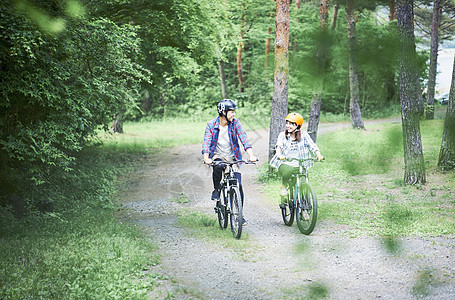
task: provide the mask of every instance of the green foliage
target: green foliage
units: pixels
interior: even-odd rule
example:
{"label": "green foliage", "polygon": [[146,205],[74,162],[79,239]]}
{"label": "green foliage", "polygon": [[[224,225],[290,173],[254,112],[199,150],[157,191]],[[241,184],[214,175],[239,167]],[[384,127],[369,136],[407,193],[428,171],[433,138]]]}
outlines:
{"label": "green foliage", "polygon": [[[149,82],[148,72],[139,65],[140,57],[140,45],[134,27],[127,25],[119,26],[105,19],[84,19],[80,8],[73,2],[72,7],[46,7],[42,1],[26,2],[16,10],[7,3],[0,4],[0,12],[2,16],[0,23],[5,39],[1,45],[0,58],[2,66],[0,73],[1,80],[0,91],[2,98],[0,105],[0,136],[1,154],[0,165],[1,173],[11,173],[20,174],[23,188],[20,193],[30,201],[32,194],[41,192],[44,185],[64,176],[74,168],[76,155],[101,126],[106,127],[115,114],[124,112],[133,105],[139,96],[138,91],[140,82]],[[29,14],[46,14],[37,8],[41,3],[48,12],[65,19],[65,28],[52,34],[29,18]],[[13,192],[11,188],[1,192],[1,196]],[[65,11],[69,11],[70,15],[65,15]]]}

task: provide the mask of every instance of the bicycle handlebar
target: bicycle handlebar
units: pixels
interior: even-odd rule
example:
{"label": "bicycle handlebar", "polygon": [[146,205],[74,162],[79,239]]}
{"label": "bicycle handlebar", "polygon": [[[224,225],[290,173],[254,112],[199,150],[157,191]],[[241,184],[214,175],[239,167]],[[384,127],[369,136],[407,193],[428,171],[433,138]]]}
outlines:
{"label": "bicycle handlebar", "polygon": [[321,162],[326,159],[325,158],[325,156],[321,161],[316,158],[318,157],[313,157],[311,158],[302,159],[294,158],[285,158],[281,160],[286,161],[300,161],[298,162],[310,161]]}
{"label": "bicycle handlebar", "polygon": [[228,161],[220,161],[216,160],[218,161],[212,161],[212,163],[207,165],[211,166],[215,166],[223,164],[226,165],[232,165],[240,163],[251,164],[255,164],[258,160],[254,162],[252,162],[248,160],[244,160]]}

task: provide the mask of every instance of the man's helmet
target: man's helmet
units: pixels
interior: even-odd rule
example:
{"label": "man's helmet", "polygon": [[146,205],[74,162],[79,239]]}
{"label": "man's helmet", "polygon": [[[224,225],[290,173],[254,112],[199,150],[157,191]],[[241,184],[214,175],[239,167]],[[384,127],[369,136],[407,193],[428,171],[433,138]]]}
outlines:
{"label": "man's helmet", "polygon": [[233,100],[229,99],[224,99],[220,101],[217,106],[218,113],[223,116],[223,111],[227,112],[226,113],[231,110],[235,110],[237,108],[236,104]]}
{"label": "man's helmet", "polygon": [[291,113],[287,115],[286,120],[287,121],[289,121],[295,123],[300,127],[303,125],[303,118],[300,114],[296,113]]}

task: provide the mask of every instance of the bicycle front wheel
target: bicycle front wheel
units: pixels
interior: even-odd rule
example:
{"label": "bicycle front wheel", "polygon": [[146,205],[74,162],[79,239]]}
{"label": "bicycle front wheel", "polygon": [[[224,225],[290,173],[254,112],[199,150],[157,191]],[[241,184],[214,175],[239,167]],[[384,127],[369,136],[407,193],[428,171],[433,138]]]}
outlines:
{"label": "bicycle front wheel", "polygon": [[296,208],[296,219],[298,227],[301,233],[308,235],[312,233],[316,224],[317,216],[317,203],[316,194],[312,186],[308,183],[301,184],[300,193],[299,192]]}
{"label": "bicycle front wheel", "polygon": [[220,195],[220,199],[217,203],[217,212],[219,225],[221,229],[225,229],[227,228],[228,220],[228,210],[227,205],[228,203],[226,195],[226,191],[224,187],[221,191]]}
{"label": "bicycle front wheel", "polygon": [[230,191],[230,220],[231,228],[233,235],[236,239],[240,239],[242,231],[243,216],[242,209],[242,204],[240,194],[238,187],[232,187]]}
{"label": "bicycle front wheel", "polygon": [[288,187],[287,201],[287,205],[283,207],[280,206],[281,208],[282,217],[285,225],[290,226],[292,226],[294,219],[294,210],[295,212],[294,204],[291,193],[291,189],[289,188]]}

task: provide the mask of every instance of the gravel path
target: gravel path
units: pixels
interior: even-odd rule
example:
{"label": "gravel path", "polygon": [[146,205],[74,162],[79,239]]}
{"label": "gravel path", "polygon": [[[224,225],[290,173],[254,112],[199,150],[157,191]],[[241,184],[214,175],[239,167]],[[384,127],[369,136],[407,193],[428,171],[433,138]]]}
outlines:
{"label": "gravel path", "polygon": [[[193,235],[190,229],[177,226],[176,210],[185,209],[206,213],[215,219],[212,202],[209,198],[212,189],[211,170],[202,164],[201,145],[185,145],[157,153],[151,153],[141,168],[127,179],[127,187],[122,193],[128,213],[127,218],[143,227],[159,249],[161,263],[149,271],[164,275],[158,280],[159,284],[150,294],[150,299],[296,299],[319,299],[324,296],[328,299],[455,299],[455,246],[453,238],[431,238],[425,239],[405,238],[395,241],[399,246],[397,251],[390,253],[380,237],[349,237],[344,227],[333,222],[319,222],[311,236],[301,235],[296,226],[288,227],[283,224],[278,205],[261,194],[259,184],[255,181],[257,166],[242,166],[242,172],[246,201],[244,211],[249,224],[244,228],[242,239],[225,246],[220,241],[209,241]],[[252,131],[247,134],[261,163],[267,160],[268,131]],[[347,123],[334,126],[320,126],[320,134],[351,125]],[[188,204],[169,200],[183,195],[188,197]]]}

